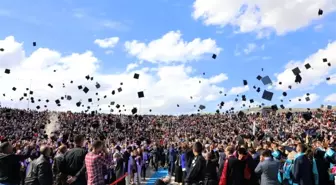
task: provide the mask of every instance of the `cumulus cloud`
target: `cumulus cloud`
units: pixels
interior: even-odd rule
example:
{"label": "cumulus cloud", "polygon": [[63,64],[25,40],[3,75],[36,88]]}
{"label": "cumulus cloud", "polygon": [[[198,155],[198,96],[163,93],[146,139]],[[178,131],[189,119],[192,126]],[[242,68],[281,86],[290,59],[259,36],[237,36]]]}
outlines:
{"label": "cumulus cloud", "polygon": [[[307,96],[305,93],[304,95],[292,98],[291,97],[291,102],[286,106],[289,107],[290,107],[298,105],[308,105],[313,103],[319,99],[319,95],[318,95],[314,93]],[[306,97],[309,97],[310,99],[310,101],[306,101]],[[300,100],[302,101],[299,101]]]}
{"label": "cumulus cloud", "polygon": [[249,91],[249,86],[236,86],[238,87],[233,87],[229,90],[228,94],[231,95],[235,95],[243,93]]}
{"label": "cumulus cloud", "polygon": [[310,25],[312,21],[320,19],[320,18],[317,14],[319,8],[324,9],[324,16],[336,10],[336,4],[329,0],[306,0],[302,1],[296,0],[271,1],[263,0],[238,0],[234,1],[230,0],[195,0],[193,6],[193,11],[192,15],[195,20],[201,20],[206,25],[211,25],[223,27],[229,25],[231,25],[239,28],[239,32],[257,32],[259,37],[269,36],[270,32],[275,31],[279,36],[289,32],[294,31],[303,27]]}
{"label": "cumulus cloud", "polygon": [[93,42],[96,44],[100,47],[105,49],[110,48],[114,48],[119,41],[119,37],[111,37],[109,38],[101,39],[97,39]]}
{"label": "cumulus cloud", "polygon": [[138,67],[139,65],[136,63],[131,63],[127,65],[126,70],[126,71],[130,71]]}
{"label": "cumulus cloud", "polygon": [[196,38],[189,42],[183,40],[182,35],[180,31],[170,31],[157,40],[154,40],[148,43],[144,43],[140,41],[136,40],[130,41],[125,42],[125,46],[126,50],[130,55],[135,57],[140,60],[143,60],[154,63],[161,63],[184,62],[195,61],[200,59],[203,55],[208,54],[212,54],[214,53],[219,54],[222,49],[218,47],[215,40],[209,38],[203,40],[200,38]]}
{"label": "cumulus cloud", "polygon": [[[220,98],[219,92],[225,89],[218,84],[228,79],[227,75],[223,73],[211,76],[207,78],[203,76],[195,76],[193,68],[185,65],[176,65],[160,66],[156,68],[142,68],[137,70],[131,69],[111,74],[105,74],[100,72],[100,67],[101,61],[90,51],[65,55],[57,51],[47,48],[38,48],[29,55],[26,55],[23,43],[17,42],[12,36],[0,41],[0,45],[6,46],[4,52],[0,52],[0,63],[1,103],[3,107],[27,108],[28,104],[27,99],[29,95],[19,102],[24,93],[30,93],[25,89],[28,88],[34,92],[35,103],[29,103],[30,109],[35,109],[39,105],[41,110],[45,110],[44,105],[48,105],[48,109],[62,111],[70,110],[75,111],[85,111],[89,105],[91,110],[98,110],[101,108],[103,112],[110,112],[108,105],[113,101],[123,107],[121,109],[123,113],[130,113],[133,107],[138,107],[140,113],[149,113],[149,109],[153,109],[152,114],[171,114],[196,112],[197,110],[194,105],[206,104]],[[78,85],[87,86],[90,90],[86,95],[82,90],[78,90]],[[143,91],[145,95],[144,99],[139,99],[137,95],[137,91]],[[111,95],[112,90],[116,90],[122,86],[122,92]],[[73,97],[71,101],[65,100],[61,100],[65,95]],[[132,79],[135,72],[140,74],[139,80]],[[94,78],[93,81],[84,79],[87,74]],[[75,105],[80,100],[85,107],[78,107]],[[3,73],[6,68],[11,68],[11,74]],[[58,107],[55,102],[59,98],[62,106]],[[98,90],[95,86],[97,81],[101,86]],[[87,98],[92,98],[93,102],[89,103]],[[53,88],[47,87],[49,83],[53,85]],[[110,107],[116,111],[116,109],[115,105]],[[16,86],[16,91],[11,90]],[[48,98],[49,103],[45,103]],[[178,109],[176,104],[180,104]],[[72,85],[69,81],[73,81]],[[103,97],[107,94],[107,98]]]}
{"label": "cumulus cloud", "polygon": [[[329,77],[329,73],[336,68],[336,56],[333,54],[336,50],[336,40],[335,42],[330,43],[323,49],[318,50],[317,52],[311,55],[303,61],[291,61],[285,66],[285,70],[283,72],[276,75],[277,79],[277,84],[276,89],[279,90],[287,90],[289,85],[291,85],[293,89],[297,89],[310,88],[315,86],[323,82],[327,82],[325,78]],[[295,76],[292,71],[296,67],[300,67],[302,80],[301,84],[295,84]],[[308,63],[311,65],[311,69],[307,69],[303,66]],[[323,62],[323,58],[327,58],[329,62]],[[330,62],[331,66],[330,67],[326,64]],[[278,82],[283,82],[280,86]],[[328,82],[331,83],[333,82]]]}
{"label": "cumulus cloud", "polygon": [[333,103],[335,103],[336,101],[336,93],[332,93],[334,94],[331,94],[326,97],[325,96],[324,102]]}

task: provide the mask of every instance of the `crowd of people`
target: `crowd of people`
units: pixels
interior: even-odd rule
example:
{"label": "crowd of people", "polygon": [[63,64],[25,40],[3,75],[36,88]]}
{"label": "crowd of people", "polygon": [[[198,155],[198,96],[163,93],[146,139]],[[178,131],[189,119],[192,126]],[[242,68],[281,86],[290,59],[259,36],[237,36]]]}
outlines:
{"label": "crowd of people", "polygon": [[135,184],[140,184],[142,180],[148,179],[149,170],[157,171],[160,167],[167,168],[169,173],[168,177],[157,180],[156,184],[169,184],[173,183],[194,185],[198,184],[211,185],[271,185],[275,184],[324,185],[334,184],[334,176],[336,172],[336,130],[335,113],[331,110],[319,110],[311,112],[261,113],[246,114],[242,112],[235,114],[199,114],[174,116],[152,115],[127,115],[39,111],[4,108],[0,108],[0,185],[57,185],[72,184],[76,185]]}

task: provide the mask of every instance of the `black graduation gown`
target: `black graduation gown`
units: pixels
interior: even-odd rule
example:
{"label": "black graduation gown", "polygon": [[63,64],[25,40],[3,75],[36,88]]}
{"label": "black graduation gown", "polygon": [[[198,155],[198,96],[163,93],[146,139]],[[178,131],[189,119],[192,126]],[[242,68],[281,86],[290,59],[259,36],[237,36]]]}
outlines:
{"label": "black graduation gown", "polygon": [[204,157],[200,155],[196,156],[195,156],[193,160],[189,171],[186,177],[185,182],[185,183],[190,184],[199,184],[199,182],[204,181],[205,163],[206,163]]}
{"label": "black graduation gown", "polygon": [[181,154],[177,155],[177,158],[175,164],[175,182],[180,183],[184,182],[183,181],[183,174],[182,170],[181,161],[180,155]]}
{"label": "black graduation gown", "polygon": [[[121,158],[116,161],[116,165],[115,170],[116,180],[120,178],[124,175],[124,162],[123,158]],[[117,183],[117,185],[125,185],[125,177],[124,179]]]}

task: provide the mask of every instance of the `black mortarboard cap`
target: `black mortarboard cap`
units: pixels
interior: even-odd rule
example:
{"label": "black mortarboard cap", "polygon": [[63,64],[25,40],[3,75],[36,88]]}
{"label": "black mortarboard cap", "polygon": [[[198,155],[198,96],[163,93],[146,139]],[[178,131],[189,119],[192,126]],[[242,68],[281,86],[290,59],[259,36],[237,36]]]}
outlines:
{"label": "black mortarboard cap", "polygon": [[93,81],[93,79],[95,78],[91,77],[91,81]]}
{"label": "black mortarboard cap", "polygon": [[47,99],[46,102],[47,103],[50,101]]}
{"label": "black mortarboard cap", "polygon": [[318,10],[318,14],[319,16],[323,15],[323,10],[321,9]]}
{"label": "black mortarboard cap", "polygon": [[131,112],[133,113],[131,114],[136,114],[137,112],[137,108],[135,106],[134,108],[132,108]]}
{"label": "black mortarboard cap", "polygon": [[295,80],[296,83],[301,83],[302,79],[303,78],[299,75],[296,75]]}
{"label": "black mortarboard cap", "polygon": [[96,92],[97,97],[98,96],[98,92]]}
{"label": "black mortarboard cap", "polygon": [[301,101],[301,98],[299,98],[298,101]]}
{"label": "black mortarboard cap", "polygon": [[51,88],[53,88],[53,87],[49,82],[48,86]]}
{"label": "black mortarboard cap", "polygon": [[89,92],[89,89],[86,87],[85,86],[83,90],[85,93]]}
{"label": "black mortarboard cap", "polygon": [[275,104],[276,105],[272,105],[271,108],[273,111],[277,111],[278,109],[277,105]]}
{"label": "black mortarboard cap", "polygon": [[73,82],[71,79],[70,83],[72,84]]}
{"label": "black mortarboard cap", "polygon": [[222,106],[224,106],[225,103],[223,101],[219,104]]}
{"label": "black mortarboard cap", "polygon": [[327,58],[323,58],[323,62],[327,62],[328,61]]}
{"label": "black mortarboard cap", "polygon": [[111,94],[112,93],[113,96],[115,94],[115,90],[112,90]]}
{"label": "black mortarboard cap", "polygon": [[179,104],[177,104],[177,107],[179,107]]}
{"label": "black mortarboard cap", "polygon": [[67,97],[67,101],[68,99],[70,101],[72,98],[69,94]]}
{"label": "black mortarboard cap", "polygon": [[10,74],[10,69],[5,69],[5,72],[3,73]]}
{"label": "black mortarboard cap", "polygon": [[244,86],[248,85],[248,84],[247,80],[243,80],[243,82]]}
{"label": "black mortarboard cap", "polygon": [[56,104],[60,104],[60,100],[56,99],[58,100],[55,100],[55,102]]}
{"label": "black mortarboard cap", "polygon": [[238,98],[235,98],[235,101],[238,102]]}
{"label": "black mortarboard cap", "polygon": [[200,105],[199,108],[201,110],[205,109],[207,107],[203,105]]}
{"label": "black mortarboard cap", "polygon": [[114,105],[116,103],[113,101],[109,103],[111,104],[109,105]]}
{"label": "black mortarboard cap", "polygon": [[90,79],[90,76],[88,75],[84,77],[88,80]]}
{"label": "black mortarboard cap", "polygon": [[311,93],[306,93],[307,96],[311,95],[309,94]]}
{"label": "black mortarboard cap", "polygon": [[139,74],[138,73],[134,73],[134,77],[132,78],[136,79],[139,79]]}
{"label": "black mortarboard cap", "polygon": [[205,72],[203,72],[203,75],[205,75]]}
{"label": "black mortarboard cap", "polygon": [[90,104],[92,102],[92,98],[89,98],[88,101]]}
{"label": "black mortarboard cap", "polygon": [[299,68],[297,67],[293,69],[292,68],[292,72],[295,74],[293,75],[299,75],[301,72]]}
{"label": "black mortarboard cap", "polygon": [[145,92],[141,91],[139,92],[138,93],[138,98],[143,98],[144,97],[144,93]]}
{"label": "black mortarboard cap", "polygon": [[259,86],[256,91],[257,92],[259,93],[261,91]]}
{"label": "black mortarboard cap", "polygon": [[309,99],[311,98],[307,97],[305,98],[307,102],[311,100]]}
{"label": "black mortarboard cap", "polygon": [[252,99],[250,99],[250,103],[254,103],[254,100]]}
{"label": "black mortarboard cap", "polygon": [[120,91],[121,93],[122,89],[120,86],[117,90],[118,90],[119,93]]}
{"label": "black mortarboard cap", "polygon": [[272,92],[265,90],[264,91],[262,97],[262,98],[266,100],[271,101],[273,96],[273,92]]}
{"label": "black mortarboard cap", "polygon": [[61,100],[64,100],[64,97],[61,97]]}
{"label": "black mortarboard cap", "polygon": [[263,78],[259,75],[255,78],[257,78],[257,80],[261,80]]}
{"label": "black mortarboard cap", "polygon": [[256,89],[256,86],[253,86],[254,89]]}
{"label": "black mortarboard cap", "polygon": [[100,88],[100,84],[97,82],[96,81],[96,85],[95,85],[98,90]]}
{"label": "black mortarboard cap", "polygon": [[116,108],[119,109],[120,107],[119,103],[118,105],[117,103]]}
{"label": "black mortarboard cap", "polygon": [[13,87],[12,90],[15,91],[16,91],[16,87]]}
{"label": "black mortarboard cap", "polygon": [[331,66],[331,65],[330,61],[327,65],[330,66]]}
{"label": "black mortarboard cap", "polygon": [[242,95],[242,101],[246,101],[246,96],[244,95]]}
{"label": "black mortarboard cap", "polygon": [[105,95],[104,98],[107,98],[107,95]]}
{"label": "black mortarboard cap", "polygon": [[284,105],[280,105],[281,109],[285,109],[285,106]]}
{"label": "black mortarboard cap", "polygon": [[214,53],[212,56],[213,59],[216,59],[217,57],[216,53],[215,55]]}
{"label": "black mortarboard cap", "polygon": [[0,51],[3,52],[4,50],[4,48],[0,48]]}
{"label": "black mortarboard cap", "polygon": [[279,85],[282,85],[282,82],[279,82]]}
{"label": "black mortarboard cap", "polygon": [[287,87],[290,89],[293,87],[290,85]]}
{"label": "black mortarboard cap", "polygon": [[42,99],[38,99],[38,102],[42,101],[40,100]]}
{"label": "black mortarboard cap", "polygon": [[285,92],[282,93],[283,96],[287,96],[287,93]]}
{"label": "black mortarboard cap", "polygon": [[332,108],[331,104],[330,106],[329,104],[327,107],[328,110],[331,110]]}
{"label": "black mortarboard cap", "polygon": [[40,109],[40,106],[36,106],[36,109]]}
{"label": "black mortarboard cap", "polygon": [[330,79],[330,77],[327,77],[326,80],[329,81]]}
{"label": "black mortarboard cap", "polygon": [[308,62],[306,65],[305,63],[305,68],[307,69],[311,68],[311,66]]}
{"label": "black mortarboard cap", "polygon": [[272,83],[272,82],[269,76],[266,76],[261,79],[263,80],[261,80],[264,85],[267,85]]}
{"label": "black mortarboard cap", "polygon": [[27,93],[24,93],[23,96],[26,97],[27,95]]}

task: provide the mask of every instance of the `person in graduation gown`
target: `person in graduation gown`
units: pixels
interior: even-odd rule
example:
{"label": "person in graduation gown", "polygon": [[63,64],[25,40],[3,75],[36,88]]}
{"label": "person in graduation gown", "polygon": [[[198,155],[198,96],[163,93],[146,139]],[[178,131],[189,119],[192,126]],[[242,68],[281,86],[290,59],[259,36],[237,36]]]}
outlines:
{"label": "person in graduation gown", "polygon": [[[114,173],[115,171],[116,180],[120,179],[124,174],[124,162],[122,154],[118,153],[115,153],[113,156],[114,162],[115,160],[115,164]],[[126,181],[125,183],[125,178],[123,178],[115,185],[125,185]]]}
{"label": "person in graduation gown", "polygon": [[318,173],[318,177],[319,185],[328,185],[329,183],[329,175],[328,171],[330,166],[328,160],[324,158],[325,154],[325,151],[319,150],[321,149],[316,149],[314,152],[314,159],[316,163]]}
{"label": "person in graduation gown", "polygon": [[175,178],[175,182],[180,184],[181,183],[183,182],[183,177],[182,164],[181,157],[182,153],[180,149],[179,152],[176,157],[175,166],[175,172],[174,174]]}
{"label": "person in graduation gown", "polygon": [[218,161],[213,161],[213,156],[211,155],[216,155],[212,152],[210,152],[206,154],[206,159],[204,179],[204,185],[218,185],[218,181],[217,172]]}
{"label": "person in graduation gown", "polygon": [[243,185],[244,175],[244,167],[245,167],[242,162],[235,157],[234,152],[234,147],[232,146],[228,146],[225,150],[225,152],[226,158],[224,162],[224,166],[222,172],[219,183],[219,185]]}
{"label": "person in graduation gown", "polygon": [[202,183],[203,181],[204,183],[204,175],[205,163],[206,163],[204,158],[202,155],[202,145],[200,142],[196,142],[193,147],[193,152],[194,156],[195,156],[193,160],[190,168],[185,179],[185,184],[190,185],[197,185]]}
{"label": "person in graduation gown", "polygon": [[296,149],[297,153],[294,160],[294,165],[292,169],[293,181],[293,183],[295,183],[299,185],[314,185],[313,175],[312,170],[312,166],[308,158],[304,153],[305,153],[307,149],[305,145],[303,144],[298,144]]}

